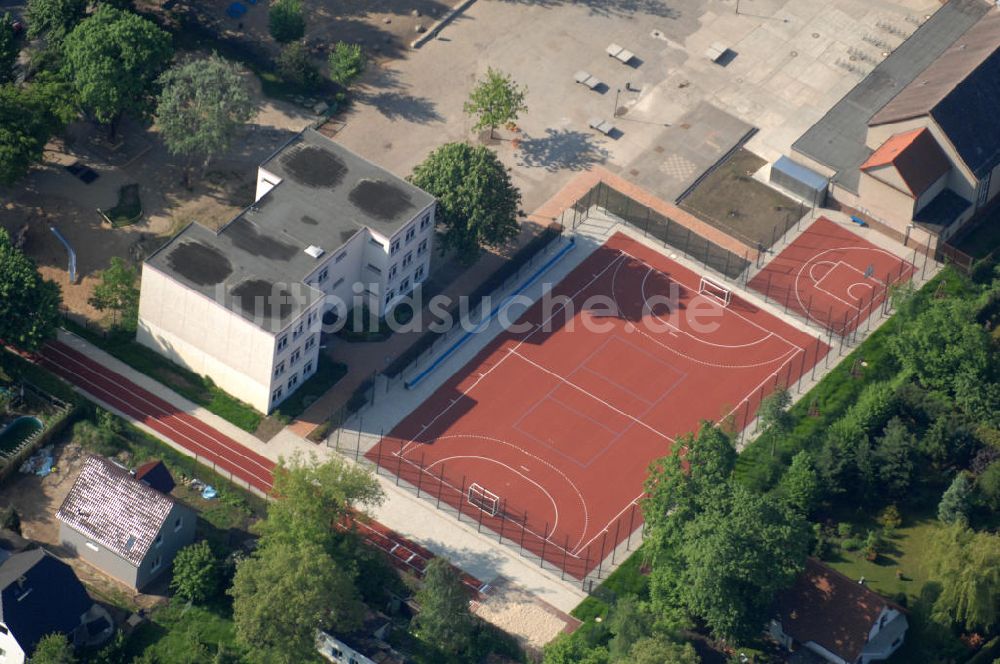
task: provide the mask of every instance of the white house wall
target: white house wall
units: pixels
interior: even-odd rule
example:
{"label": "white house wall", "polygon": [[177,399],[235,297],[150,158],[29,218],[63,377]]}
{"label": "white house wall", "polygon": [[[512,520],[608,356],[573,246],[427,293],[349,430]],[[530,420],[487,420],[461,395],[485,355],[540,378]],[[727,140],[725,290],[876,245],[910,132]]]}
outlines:
{"label": "white house wall", "polygon": [[0,664],[23,664],[26,660],[25,654],[19,643],[14,639],[12,634],[6,628],[4,624],[4,633],[0,633],[0,647],[3,653],[0,657]]}
{"label": "white house wall", "polygon": [[146,264],[143,269],[137,337],[139,342],[200,375],[207,375],[223,390],[264,412],[268,409],[274,357],[275,336],[262,330],[221,304],[183,285]]}

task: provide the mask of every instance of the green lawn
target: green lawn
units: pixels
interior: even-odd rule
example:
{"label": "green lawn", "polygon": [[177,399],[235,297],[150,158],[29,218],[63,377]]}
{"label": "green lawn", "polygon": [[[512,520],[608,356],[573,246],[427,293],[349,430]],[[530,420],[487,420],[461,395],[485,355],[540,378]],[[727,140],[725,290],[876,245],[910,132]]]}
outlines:
{"label": "green lawn", "polygon": [[120,187],[117,204],[112,208],[100,211],[116,229],[117,228],[133,224],[141,218],[143,210],[140,197],[138,184],[128,184]]}
{"label": "green lawn", "polygon": [[234,639],[234,625],[231,617],[219,610],[173,602],[154,611],[149,622],[140,627],[125,643],[124,661],[129,661],[148,650],[156,657],[153,661],[175,664],[193,664],[211,661],[221,647],[233,655],[238,652]]}
{"label": "green lawn", "polygon": [[131,334],[122,332],[104,334],[82,326],[68,319],[64,323],[65,328],[82,337],[138,371],[164,384],[188,399],[246,431],[253,433],[262,421],[263,414],[231,396],[209,380],[177,365],[154,351],[136,342]]}

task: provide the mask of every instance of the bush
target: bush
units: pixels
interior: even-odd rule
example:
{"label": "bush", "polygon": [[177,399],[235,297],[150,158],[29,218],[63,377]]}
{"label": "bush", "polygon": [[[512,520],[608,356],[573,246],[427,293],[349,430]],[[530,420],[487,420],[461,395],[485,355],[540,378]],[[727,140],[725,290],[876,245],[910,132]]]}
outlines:
{"label": "bush", "polygon": [[849,538],[853,533],[853,528],[852,524],[846,522],[842,522],[838,524],[837,529],[838,535],[842,538]]}
{"label": "bush", "polygon": [[84,420],[75,424],[72,431],[73,439],[83,447],[101,456],[110,457],[125,449],[124,444],[114,432],[94,425],[92,422]]}
{"label": "bush", "polygon": [[282,50],[277,63],[278,72],[285,81],[304,92],[310,92],[318,88],[320,81],[320,74],[318,69],[311,61],[305,45],[301,42],[295,42],[286,45]]}
{"label": "bush", "polygon": [[864,542],[858,538],[852,537],[843,540],[842,545],[843,548],[848,551],[856,551],[862,548]]}
{"label": "bush", "polygon": [[882,526],[887,536],[891,535],[902,523],[902,519],[899,511],[896,505],[888,505],[882,512],[879,517],[879,522]]}
{"label": "bush", "polygon": [[365,66],[365,57],[359,45],[337,42],[331,50],[328,58],[329,76],[331,80],[344,88],[348,87],[361,75]]}
{"label": "bush", "polygon": [[271,35],[277,42],[285,44],[302,39],[305,32],[305,18],[299,0],[279,0],[271,5],[269,13],[269,30]]}

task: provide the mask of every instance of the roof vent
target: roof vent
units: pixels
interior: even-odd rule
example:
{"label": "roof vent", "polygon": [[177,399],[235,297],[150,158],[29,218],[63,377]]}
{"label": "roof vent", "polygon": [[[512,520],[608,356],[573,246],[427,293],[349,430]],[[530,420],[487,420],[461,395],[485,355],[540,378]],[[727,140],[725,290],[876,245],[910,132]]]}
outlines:
{"label": "roof vent", "polygon": [[307,254],[313,258],[318,258],[323,255],[324,251],[321,247],[314,245],[310,245],[303,251]]}

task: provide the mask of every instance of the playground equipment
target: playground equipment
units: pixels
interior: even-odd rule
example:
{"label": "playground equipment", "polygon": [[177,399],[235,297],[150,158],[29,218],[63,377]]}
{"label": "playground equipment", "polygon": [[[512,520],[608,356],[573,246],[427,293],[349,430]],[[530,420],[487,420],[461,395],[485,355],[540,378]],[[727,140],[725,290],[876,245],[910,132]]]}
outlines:
{"label": "playground equipment", "polygon": [[51,231],[64,246],[68,253],[68,262],[69,282],[73,284],[77,283],[77,264],[76,253],[70,244],[54,225],[49,227]]}

